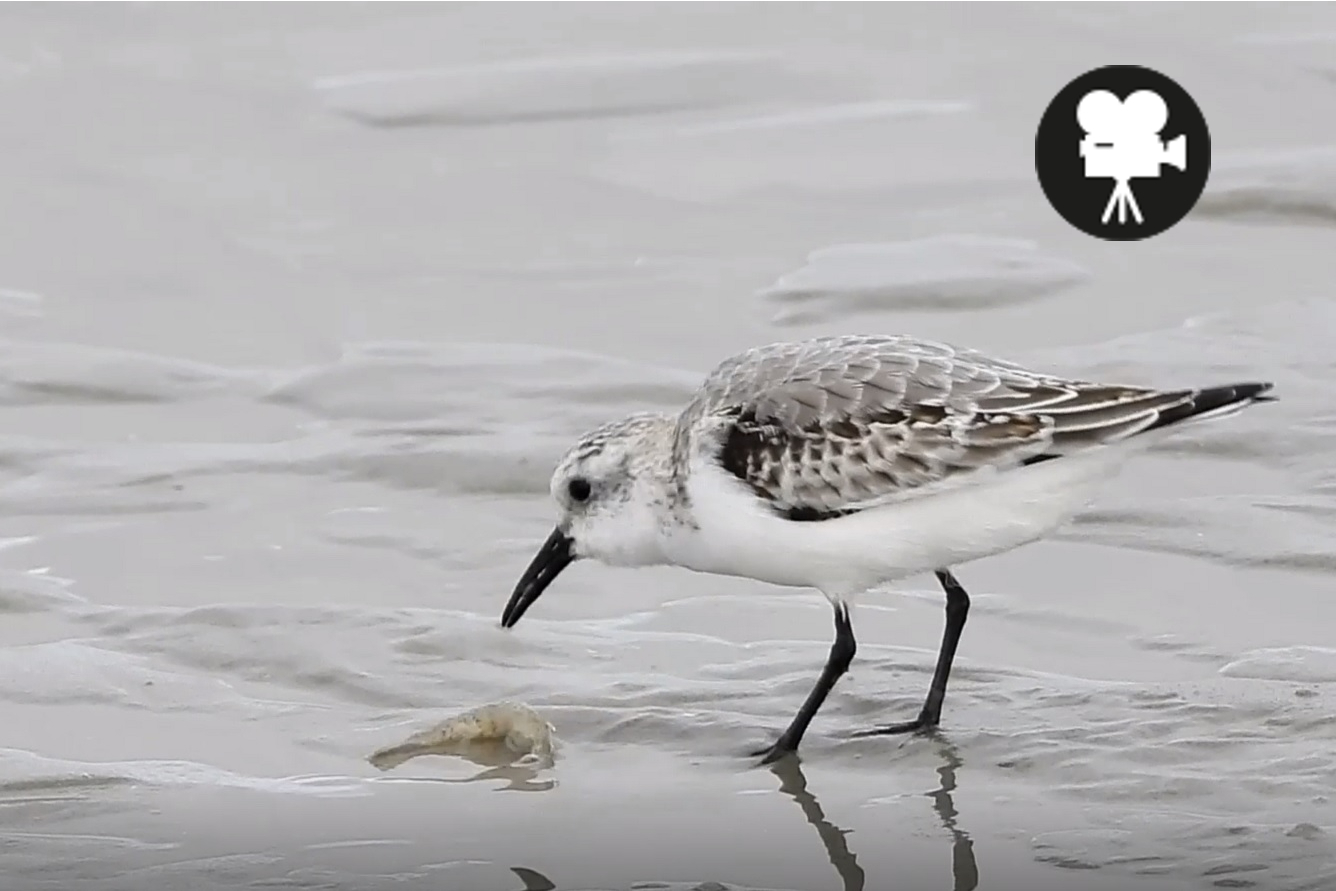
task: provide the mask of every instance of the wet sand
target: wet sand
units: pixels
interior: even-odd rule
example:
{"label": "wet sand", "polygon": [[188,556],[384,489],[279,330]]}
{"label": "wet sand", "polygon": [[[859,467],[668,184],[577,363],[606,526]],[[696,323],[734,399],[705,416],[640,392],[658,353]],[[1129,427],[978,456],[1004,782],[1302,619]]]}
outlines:
{"label": "wet sand", "polygon": [[[1336,9],[1328,5],[166,5],[7,5],[0,14],[0,97],[6,122],[0,236],[0,874],[5,888],[594,889],[1318,889],[1336,886],[1336,578],[1332,416],[1336,159]],[[1132,463],[1089,511],[1048,541],[958,569],[974,600],[938,739],[849,739],[850,730],[912,715],[925,692],[942,626],[942,598],[930,576],[862,600],[855,611],[860,655],[807,736],[801,763],[759,769],[741,754],[777,733],[809,689],[829,645],[829,608],[818,594],[674,571],[575,566],[513,632],[496,624],[508,592],[552,522],[546,491],[551,464],[581,429],[631,410],[676,408],[717,360],[754,343],[853,330],[914,332],[1062,371],[1163,386],[1273,378],[1281,401],[1181,435]],[[1033,134],[1048,99],[1079,72],[1114,61],[1159,67],[1195,96],[1211,127],[1216,162],[1206,196],[1183,224],[1146,243],[1101,243],[1071,228],[1046,204],[1033,173]],[[530,703],[555,724],[563,746],[550,770],[423,756],[381,773],[366,756],[463,709],[506,698]]]}

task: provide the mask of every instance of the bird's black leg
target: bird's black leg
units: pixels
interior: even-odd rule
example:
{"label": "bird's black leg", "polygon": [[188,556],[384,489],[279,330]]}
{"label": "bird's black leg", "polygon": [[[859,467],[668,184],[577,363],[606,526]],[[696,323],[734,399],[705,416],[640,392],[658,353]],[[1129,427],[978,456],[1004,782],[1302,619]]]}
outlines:
{"label": "bird's black leg", "polygon": [[949,570],[939,570],[934,573],[946,594],[946,621],[944,634],[930,689],[919,716],[914,720],[878,727],[854,733],[859,737],[896,734],[934,728],[939,724],[948,679],[953,661],[970,606],[970,597]]}
{"label": "bird's black leg", "polygon": [[856,653],[856,642],[847,606],[840,602],[836,602],[834,619],[836,635],[826,663],[818,680],[791,723],[772,746],[751,753],[753,757],[762,757],[762,763],[770,763],[796,750],[807,728],[839,678],[846,672]]}

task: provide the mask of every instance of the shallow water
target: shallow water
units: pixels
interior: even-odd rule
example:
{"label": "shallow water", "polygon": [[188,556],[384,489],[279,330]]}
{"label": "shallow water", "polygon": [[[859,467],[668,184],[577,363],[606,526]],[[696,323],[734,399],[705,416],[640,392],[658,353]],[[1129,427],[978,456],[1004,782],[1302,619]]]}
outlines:
{"label": "shallow water", "polygon": [[[1336,8],[1326,5],[410,5],[7,5],[0,14],[0,102],[5,120],[0,197],[0,871],[5,889],[297,888],[580,889],[1336,888],[1336,479],[1333,475],[1336,187]],[[832,632],[821,596],[664,569],[573,568],[512,633],[496,625],[508,591],[548,529],[547,474],[571,436],[620,412],[677,407],[717,360],[752,343],[852,330],[913,332],[1084,375],[1161,385],[1273,378],[1281,401],[1184,433],[1133,463],[1088,512],[1050,540],[958,570],[975,601],[938,739],[848,739],[850,730],[912,714],[926,689],[943,616],[930,576],[859,603],[859,658],[807,736],[802,763],[762,769],[741,756],[784,726],[817,674]],[[1080,71],[1117,60],[1158,66],[1192,92],[1211,123],[1216,166],[1206,197],[1186,222],[1147,243],[1100,243],[1068,227],[1045,202],[1032,172],[1033,134],[1048,98]],[[551,770],[422,756],[381,774],[366,756],[461,710],[503,698],[533,703],[563,743]]]}

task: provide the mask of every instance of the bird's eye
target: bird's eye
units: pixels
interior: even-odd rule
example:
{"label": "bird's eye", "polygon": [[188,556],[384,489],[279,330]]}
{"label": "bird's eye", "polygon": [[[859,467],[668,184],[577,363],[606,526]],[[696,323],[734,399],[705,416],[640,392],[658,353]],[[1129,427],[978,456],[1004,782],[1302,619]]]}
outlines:
{"label": "bird's eye", "polygon": [[575,478],[570,481],[568,485],[568,491],[571,498],[577,502],[584,502],[590,497],[592,489],[590,484],[585,478]]}

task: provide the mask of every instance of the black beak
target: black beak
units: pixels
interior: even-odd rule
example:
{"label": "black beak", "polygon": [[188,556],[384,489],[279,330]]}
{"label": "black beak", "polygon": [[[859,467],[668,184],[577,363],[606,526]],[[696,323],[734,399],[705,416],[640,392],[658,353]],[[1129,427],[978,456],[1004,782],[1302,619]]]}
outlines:
{"label": "black beak", "polygon": [[554,529],[523,574],[502,614],[501,623],[504,628],[513,627],[561,571],[575,559],[572,550],[573,540],[558,529]]}

